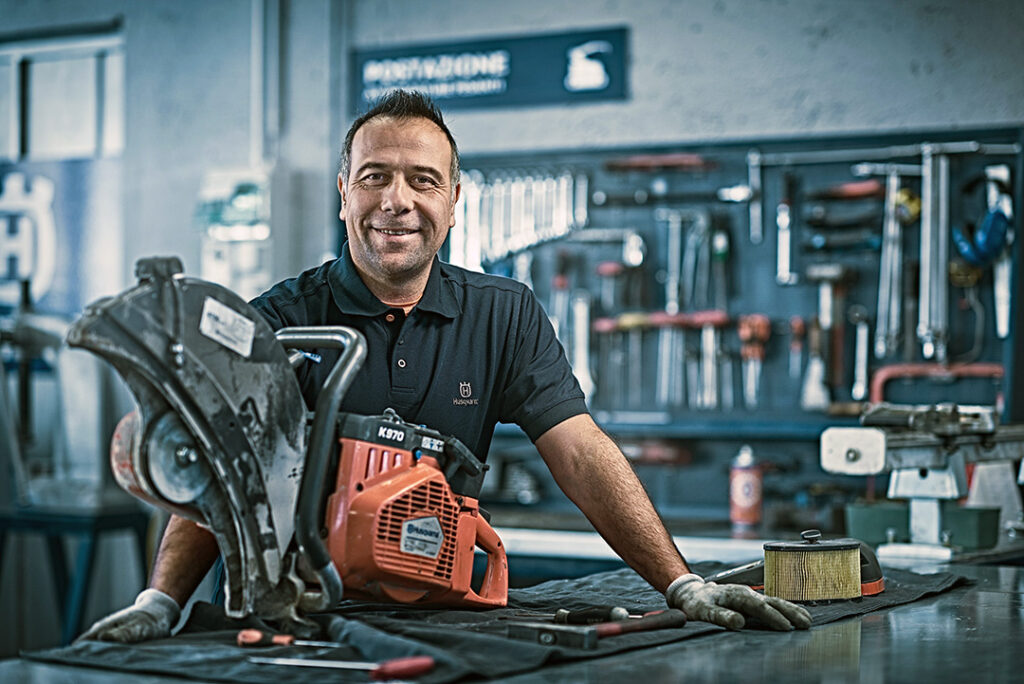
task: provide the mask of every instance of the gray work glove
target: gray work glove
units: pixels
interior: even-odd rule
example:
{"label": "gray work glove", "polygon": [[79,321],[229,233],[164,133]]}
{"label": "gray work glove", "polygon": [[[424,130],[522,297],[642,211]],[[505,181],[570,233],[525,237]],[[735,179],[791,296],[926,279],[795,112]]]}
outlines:
{"label": "gray work glove", "polygon": [[707,582],[696,574],[684,574],[671,583],[665,593],[668,607],[682,609],[689,619],[708,622],[734,630],[742,629],[748,617],[774,630],[785,631],[810,628],[811,620],[809,613],[802,607],[776,597],[765,597],[746,585],[730,584],[720,585],[714,582]]}
{"label": "gray work glove", "polygon": [[95,640],[131,643],[169,637],[172,629],[179,619],[181,611],[176,601],[166,593],[153,588],[149,588],[141,592],[133,605],[116,612],[96,622],[76,640]]}

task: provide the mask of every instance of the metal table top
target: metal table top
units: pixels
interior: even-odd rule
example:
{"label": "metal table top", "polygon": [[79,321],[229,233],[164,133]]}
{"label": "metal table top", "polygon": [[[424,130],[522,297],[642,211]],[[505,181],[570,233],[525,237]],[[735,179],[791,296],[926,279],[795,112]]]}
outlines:
{"label": "metal table top", "polygon": [[[908,604],[816,627],[804,632],[776,633],[756,632],[716,633],[658,647],[614,655],[600,659],[563,664],[500,680],[508,683],[642,681],[648,684],[659,682],[745,682],[768,681],[803,682],[883,682],[934,681],[997,682],[1020,681],[1024,667],[1024,566],[1002,566],[921,564],[907,568],[918,572],[951,571],[974,579],[976,583]],[[125,682],[162,683],[183,680],[34,663],[20,659],[0,661],[0,682]]]}

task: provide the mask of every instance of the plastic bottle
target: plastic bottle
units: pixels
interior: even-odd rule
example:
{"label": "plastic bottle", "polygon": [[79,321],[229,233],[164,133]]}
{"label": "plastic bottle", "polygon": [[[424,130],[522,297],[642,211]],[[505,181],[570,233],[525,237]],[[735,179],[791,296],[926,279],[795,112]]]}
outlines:
{"label": "plastic bottle", "polygon": [[749,445],[742,445],[731,463],[730,476],[730,518],[733,536],[750,536],[757,525],[761,522],[763,498],[762,487],[763,475],[761,466],[756,462],[753,450]]}

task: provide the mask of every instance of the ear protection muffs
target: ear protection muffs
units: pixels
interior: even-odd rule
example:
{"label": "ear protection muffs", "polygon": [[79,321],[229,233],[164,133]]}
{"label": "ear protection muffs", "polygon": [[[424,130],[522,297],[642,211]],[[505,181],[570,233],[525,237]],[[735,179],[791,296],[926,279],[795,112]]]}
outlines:
{"label": "ear protection muffs", "polygon": [[[1007,239],[1010,227],[1009,219],[1000,208],[987,209],[978,226],[971,222],[966,223],[963,229],[955,226],[952,230],[953,242],[962,258],[973,266],[985,267],[1000,254],[1007,243]],[[969,197],[973,195],[978,187],[988,182],[994,182],[1001,193],[1012,194],[1007,184],[999,180],[989,179],[982,174],[966,182],[961,191],[962,196]]]}

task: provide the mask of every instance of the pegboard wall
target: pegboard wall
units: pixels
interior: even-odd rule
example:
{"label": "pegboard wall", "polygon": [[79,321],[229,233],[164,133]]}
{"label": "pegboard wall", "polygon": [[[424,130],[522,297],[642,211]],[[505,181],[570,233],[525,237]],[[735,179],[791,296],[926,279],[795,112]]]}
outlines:
{"label": "pegboard wall", "polygon": [[1021,200],[1021,129],[989,129],[827,139],[747,141],[650,149],[589,150],[465,157],[462,199],[447,250],[450,261],[526,281],[544,304],[588,396],[594,416],[613,434],[687,438],[816,440],[825,425],[855,421],[863,401],[1000,404],[1008,390],[1005,368],[1013,347],[1010,294],[1015,261],[1014,225]]}

